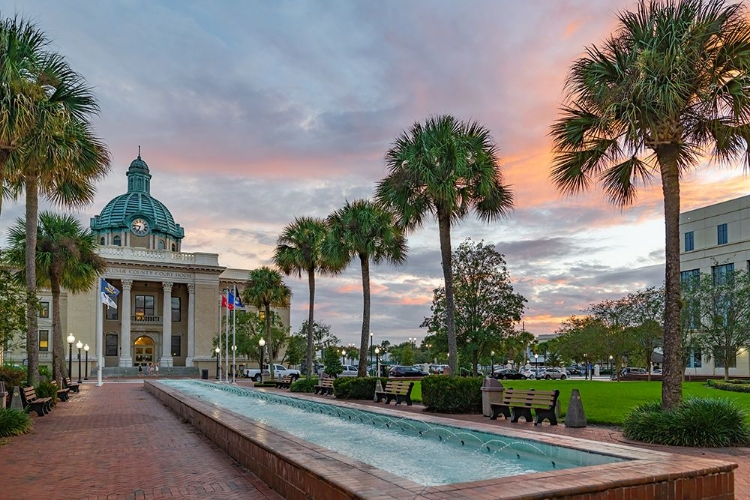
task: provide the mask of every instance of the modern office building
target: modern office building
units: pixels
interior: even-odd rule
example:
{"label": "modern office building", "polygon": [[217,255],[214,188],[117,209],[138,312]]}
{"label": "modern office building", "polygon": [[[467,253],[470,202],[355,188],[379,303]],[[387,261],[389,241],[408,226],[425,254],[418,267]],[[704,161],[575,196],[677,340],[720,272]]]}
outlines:
{"label": "modern office building", "polygon": [[[91,221],[90,228],[100,242],[99,253],[107,262],[107,270],[102,277],[119,291],[116,308],[106,307],[103,313],[102,360],[105,373],[132,372],[138,365],[159,364],[164,374],[171,367],[193,367],[209,369],[213,377],[217,368],[212,341],[218,334],[221,315],[227,311],[221,307],[221,293],[227,289],[244,289],[249,270],[229,269],[220,265],[218,253],[181,252],[185,232],[164,204],[151,195],[151,174],[148,166],[139,154],[127,171],[127,192],[112,199]],[[93,373],[97,365],[97,307],[99,288],[98,283],[86,293],[74,294],[64,291],[61,298],[61,319],[64,336],[72,335],[88,347],[86,373]],[[39,294],[42,305],[39,321],[40,364],[51,364],[52,354],[51,295],[42,289]],[[25,360],[25,351],[6,352],[6,361],[17,362]],[[289,326],[290,308],[276,310],[285,326]],[[73,357],[77,359],[78,349],[74,346]],[[250,308],[249,313],[258,313]]]}
{"label": "modern office building", "polygon": [[[750,195],[682,213],[680,217],[680,230],[681,244],[680,263],[681,275],[683,280],[705,273],[720,276],[739,270],[747,271],[750,263]],[[724,375],[724,366],[718,366],[714,359],[699,352],[692,352],[686,373],[704,375]],[[729,376],[750,376],[750,357],[747,349],[741,349],[734,361],[729,363]]]}

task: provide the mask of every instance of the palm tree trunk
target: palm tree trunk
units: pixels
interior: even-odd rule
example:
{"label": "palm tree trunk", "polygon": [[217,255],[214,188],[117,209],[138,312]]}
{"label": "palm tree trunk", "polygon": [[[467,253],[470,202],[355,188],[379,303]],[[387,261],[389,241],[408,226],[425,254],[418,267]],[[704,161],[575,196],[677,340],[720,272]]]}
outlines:
{"label": "palm tree trunk", "polygon": [[314,367],[313,366],[313,350],[314,340],[313,335],[314,313],[315,281],[314,269],[308,269],[309,299],[308,330],[307,335],[307,354],[306,359],[307,373],[306,377],[308,380],[311,378]]}
{"label": "palm tree trunk", "polygon": [[681,360],[682,354],[680,330],[680,310],[681,304],[679,224],[680,206],[680,196],[679,173],[677,162],[677,146],[669,145],[656,148],[656,152],[661,171],[665,219],[665,258],[666,262],[665,279],[664,342],[664,354],[662,378],[662,408],[670,409],[678,405],[682,399],[682,385]]}
{"label": "palm tree trunk", "polygon": [[66,376],[71,376],[71,374],[67,374],[64,359],[65,354],[64,341],[62,333],[60,314],[60,300],[61,290],[59,277],[53,273],[50,275],[50,283],[52,295],[52,334],[53,376],[56,381],[61,384],[62,378]]}
{"label": "palm tree trunk", "polygon": [[[271,380],[274,380],[274,369],[273,363],[274,355],[273,342],[271,328],[271,316],[270,304],[266,302],[264,310],[265,312],[266,333],[269,349],[269,367]],[[262,366],[261,371],[262,373]]]}
{"label": "palm tree trunk", "polygon": [[36,266],[36,252],[38,221],[38,196],[37,177],[33,175],[25,175],[26,203],[25,211],[26,221],[26,280],[27,294],[26,298],[27,314],[27,349],[28,367],[27,380],[29,385],[36,386],[39,382],[39,357],[37,309]]}
{"label": "palm tree trunk", "polygon": [[370,325],[370,316],[371,304],[370,285],[369,256],[360,254],[363,294],[363,318],[361,336],[361,340],[359,356],[358,377],[367,377],[367,361],[369,337]]}
{"label": "palm tree trunk", "polygon": [[441,209],[438,214],[439,234],[442,265],[444,277],[446,298],[446,325],[448,345],[449,363],[451,375],[455,376],[457,367],[457,343],[455,327],[454,299],[453,288],[451,244],[450,231],[450,215]]}

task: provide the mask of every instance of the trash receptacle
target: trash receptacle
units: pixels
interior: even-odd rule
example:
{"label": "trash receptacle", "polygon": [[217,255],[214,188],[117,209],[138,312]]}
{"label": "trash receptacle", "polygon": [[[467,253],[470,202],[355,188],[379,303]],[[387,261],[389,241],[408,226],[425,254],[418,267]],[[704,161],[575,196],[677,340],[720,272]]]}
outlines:
{"label": "trash receptacle", "polygon": [[202,369],[201,372],[201,379],[207,380],[208,379],[208,375],[209,371],[208,369]]}
{"label": "trash receptacle", "polygon": [[482,393],[482,406],[483,416],[490,417],[492,413],[491,404],[498,404],[502,403],[502,396],[504,389],[503,385],[498,380],[488,377],[483,380],[481,389]]}

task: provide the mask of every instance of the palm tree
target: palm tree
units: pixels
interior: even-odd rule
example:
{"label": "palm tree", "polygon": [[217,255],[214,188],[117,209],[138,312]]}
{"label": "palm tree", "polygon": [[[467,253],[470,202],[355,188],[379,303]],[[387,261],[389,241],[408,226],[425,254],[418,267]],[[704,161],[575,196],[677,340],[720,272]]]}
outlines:
{"label": "palm tree", "polygon": [[636,12],[623,12],[618,16],[620,27],[601,47],[592,46],[572,67],[567,82],[568,97],[560,118],[551,128],[555,158],[551,176],[560,191],[573,194],[587,189],[593,181],[601,183],[610,202],[621,207],[634,204],[638,185],[658,177],[661,181],[664,204],[666,241],[664,361],[662,406],[670,409],[681,401],[680,276],[679,243],[680,176],[709,154],[722,163],[742,158],[747,169],[750,107],[750,27],[743,4],[725,5],[724,0],[665,0],[660,2],[640,0]]}
{"label": "palm tree", "polygon": [[279,272],[263,265],[263,267],[250,271],[247,286],[244,291],[244,298],[247,303],[252,304],[259,310],[264,310],[265,316],[265,327],[270,356],[269,363],[271,380],[274,379],[273,357],[274,353],[272,337],[271,320],[271,306],[278,307],[289,307],[291,296],[291,291],[289,287],[285,285]]}
{"label": "palm tree", "polygon": [[336,211],[327,218],[327,223],[330,229],[325,242],[325,252],[345,265],[357,256],[360,260],[364,301],[358,371],[358,377],[367,376],[367,359],[370,330],[370,310],[371,306],[370,287],[370,275],[369,262],[371,258],[376,265],[384,260],[394,264],[402,264],[406,259],[407,245],[403,230],[395,224],[393,213],[368,200],[356,200],[351,204],[347,201],[344,207]]}
{"label": "palm tree", "polygon": [[[106,268],[105,261],[95,252],[98,246],[94,235],[88,230],[83,228],[77,220],[70,215],[62,215],[43,211],[39,216],[38,235],[36,245],[37,285],[48,286],[52,294],[52,322],[53,374],[55,381],[70,375],[66,370],[63,334],[60,315],[60,297],[62,287],[75,294],[88,290],[95,284],[98,277]],[[27,225],[23,219],[19,219],[9,231],[9,246],[7,257],[11,263],[21,269],[19,275],[20,279],[25,279],[26,229]]]}
{"label": "palm tree", "polygon": [[456,375],[457,357],[457,344],[455,328],[450,229],[453,223],[464,218],[471,207],[483,221],[489,222],[507,215],[513,206],[513,197],[510,188],[503,184],[496,154],[496,148],[487,129],[476,122],[463,123],[451,116],[445,115],[428,118],[424,124],[415,123],[409,131],[401,134],[386,155],[386,163],[389,170],[388,176],[379,182],[376,189],[376,201],[397,213],[399,226],[409,230],[421,227],[427,214],[432,214],[438,221],[447,310],[446,325],[451,373]]}
{"label": "palm tree", "polygon": [[292,223],[285,227],[278,239],[274,255],[275,264],[287,275],[294,273],[300,278],[305,271],[308,277],[309,297],[309,304],[307,336],[308,343],[306,361],[308,380],[311,376],[313,363],[313,335],[314,315],[315,283],[315,272],[332,275],[336,274],[344,268],[341,264],[335,262],[323,253],[322,245],[327,231],[325,221],[319,218],[307,217],[299,217]]}

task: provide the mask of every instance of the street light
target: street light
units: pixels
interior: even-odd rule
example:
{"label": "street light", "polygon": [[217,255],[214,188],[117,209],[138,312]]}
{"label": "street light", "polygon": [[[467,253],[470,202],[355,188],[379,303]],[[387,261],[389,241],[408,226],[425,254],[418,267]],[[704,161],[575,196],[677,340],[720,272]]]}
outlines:
{"label": "street light", "polygon": [[376,376],[380,376],[379,362],[379,358],[380,348],[378,347],[376,347],[374,351],[376,356]]}
{"label": "street light", "polygon": [[89,345],[85,343],[84,347],[85,355],[85,363],[84,380],[88,380],[88,370],[89,372],[88,365],[88,359]]}
{"label": "street light", "polygon": [[491,351],[491,370],[490,374],[493,375],[494,373],[494,358],[495,352],[493,351]]}
{"label": "street light", "polygon": [[589,376],[589,368],[587,358],[587,354],[585,353],[582,355],[584,356],[585,374],[585,379],[588,380]]}
{"label": "street light", "polygon": [[538,354],[534,354],[535,362],[535,375],[537,379],[539,375],[538,368]]}
{"label": "street light", "polygon": [[341,353],[342,355],[342,365],[346,364],[345,363],[345,359],[346,351],[342,349]]}
{"label": "street light", "polygon": [[220,369],[219,364],[219,355],[221,351],[221,350],[218,346],[215,348],[216,358],[216,380],[220,380],[219,373]]}
{"label": "street light", "polygon": [[613,369],[613,355],[609,355],[609,365],[610,377],[614,378],[613,376],[614,374],[612,373]]}
{"label": "street light", "polygon": [[259,375],[261,379],[261,384],[262,382],[263,368],[263,362],[264,352],[263,352],[266,341],[261,337],[259,341],[260,351],[260,364]]}
{"label": "street light", "polygon": [[72,379],[72,347],[75,342],[75,338],[73,334],[71,332],[67,338],[67,341],[69,345],[69,356],[68,377]]}
{"label": "street light", "polygon": [[78,350],[78,379],[77,383],[81,384],[82,383],[81,374],[81,350],[83,346],[83,343],[79,340],[76,344],[76,346]]}

